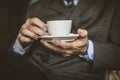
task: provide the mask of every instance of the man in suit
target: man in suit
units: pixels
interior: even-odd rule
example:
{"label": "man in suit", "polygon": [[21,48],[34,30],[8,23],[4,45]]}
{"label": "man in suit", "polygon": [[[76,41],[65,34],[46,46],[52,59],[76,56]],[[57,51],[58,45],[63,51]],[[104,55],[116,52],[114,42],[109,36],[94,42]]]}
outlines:
{"label": "man in suit", "polygon": [[[17,39],[13,47],[13,51],[22,55],[24,54],[28,61],[29,61],[39,69],[44,76],[46,76],[44,80],[104,80],[105,78],[105,74],[106,70],[118,69],[120,66],[120,35],[119,37],[120,31],[120,19],[120,11],[119,0],[114,0],[114,2],[111,0],[75,0],[72,2],[74,6],[73,7],[71,11],[69,3],[67,0],[41,0],[31,5],[28,9],[28,18],[25,23],[22,26],[17,37]],[[72,29],[71,33],[76,33],[80,34],[78,38],[71,42],[67,42],[57,39],[53,39],[50,43],[45,41],[44,39],[40,39],[37,37],[45,35],[50,35],[47,33],[46,22],[49,20],[66,20],[64,19],[69,19],[73,21]]]}

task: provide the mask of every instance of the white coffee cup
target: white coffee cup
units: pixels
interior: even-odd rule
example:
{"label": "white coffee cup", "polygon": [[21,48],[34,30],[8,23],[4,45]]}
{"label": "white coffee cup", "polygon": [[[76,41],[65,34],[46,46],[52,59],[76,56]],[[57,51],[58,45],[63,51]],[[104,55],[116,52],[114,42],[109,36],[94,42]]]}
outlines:
{"label": "white coffee cup", "polygon": [[51,36],[61,36],[70,34],[72,25],[72,20],[54,20],[52,21],[47,21],[48,32],[50,35]]}

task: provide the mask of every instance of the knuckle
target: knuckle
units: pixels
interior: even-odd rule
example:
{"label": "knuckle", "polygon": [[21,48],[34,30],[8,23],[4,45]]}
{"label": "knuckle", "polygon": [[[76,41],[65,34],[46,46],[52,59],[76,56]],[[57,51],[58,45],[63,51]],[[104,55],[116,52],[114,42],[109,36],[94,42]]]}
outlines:
{"label": "knuckle", "polygon": [[27,25],[29,25],[31,22],[31,18],[28,18],[25,23]]}
{"label": "knuckle", "polygon": [[25,25],[24,23],[22,26],[22,29],[27,27],[26,23]]}
{"label": "knuckle", "polygon": [[33,34],[31,35],[33,39],[38,39],[38,36],[35,34]]}
{"label": "knuckle", "polygon": [[29,26],[28,29],[33,32],[34,31],[34,27],[33,26]]}
{"label": "knuckle", "polygon": [[19,31],[23,31],[27,29],[28,25],[27,24],[23,24],[21,30]]}
{"label": "knuckle", "polygon": [[25,38],[21,36],[19,39],[21,42],[25,42]]}
{"label": "knuckle", "polygon": [[35,38],[37,36],[35,34],[31,34],[33,35],[31,36]]}
{"label": "knuckle", "polygon": [[28,28],[31,32],[36,33],[36,31],[39,30],[35,27],[37,26],[29,26]]}
{"label": "knuckle", "polygon": [[27,38],[27,42],[33,42],[33,40],[29,38]]}
{"label": "knuckle", "polygon": [[28,23],[31,19],[32,18],[28,18],[25,23]]}
{"label": "knuckle", "polygon": [[32,18],[30,21],[30,23],[34,23],[35,22],[35,18]]}
{"label": "knuckle", "polygon": [[32,17],[31,22],[34,23],[39,20],[38,19],[38,18],[33,18]]}
{"label": "knuckle", "polygon": [[20,41],[24,43],[28,43],[32,41],[31,40],[30,38],[22,37],[21,35],[20,40]]}
{"label": "knuckle", "polygon": [[64,58],[65,57],[69,57],[71,55],[65,54],[63,53]]}
{"label": "knuckle", "polygon": [[66,54],[71,54],[73,52],[69,51],[65,51]]}
{"label": "knuckle", "polygon": [[24,29],[21,29],[21,33],[24,34],[26,34],[26,29],[22,28]]}

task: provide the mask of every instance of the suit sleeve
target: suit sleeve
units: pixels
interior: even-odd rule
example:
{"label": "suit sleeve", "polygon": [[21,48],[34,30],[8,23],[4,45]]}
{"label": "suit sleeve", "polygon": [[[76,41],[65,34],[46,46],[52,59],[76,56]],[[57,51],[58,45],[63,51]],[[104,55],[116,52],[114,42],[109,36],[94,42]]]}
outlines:
{"label": "suit sleeve", "polygon": [[109,42],[105,43],[101,43],[93,41],[94,47],[94,57],[93,66],[93,70],[102,70],[100,69],[104,70],[109,69],[111,70],[116,69],[120,69],[120,7],[119,5],[117,12],[114,13],[116,13],[113,19],[113,21],[111,25],[111,27],[109,31],[109,35],[108,39],[109,37]]}

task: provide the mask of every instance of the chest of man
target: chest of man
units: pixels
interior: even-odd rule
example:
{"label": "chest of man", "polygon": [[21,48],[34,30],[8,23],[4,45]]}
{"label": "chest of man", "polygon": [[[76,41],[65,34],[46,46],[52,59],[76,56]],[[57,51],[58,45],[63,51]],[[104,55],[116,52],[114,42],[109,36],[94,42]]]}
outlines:
{"label": "chest of man", "polygon": [[76,6],[75,7],[73,12],[71,13],[68,8],[69,7],[66,7],[62,0],[53,0],[45,2],[47,1],[45,0],[45,1],[37,3],[31,6],[31,7],[29,11],[30,18],[31,17],[37,17],[39,18],[46,23],[49,20],[58,20],[71,19],[73,21],[72,30],[73,33],[76,33],[78,28],[82,28],[88,30],[89,34],[89,38],[93,40],[98,40],[98,36],[99,37],[99,41],[106,41],[107,39],[107,38],[109,31],[108,31],[111,26],[113,15],[114,17],[115,8],[116,10],[116,5],[113,3],[107,0],[91,0],[93,1],[89,0],[80,0]]}

